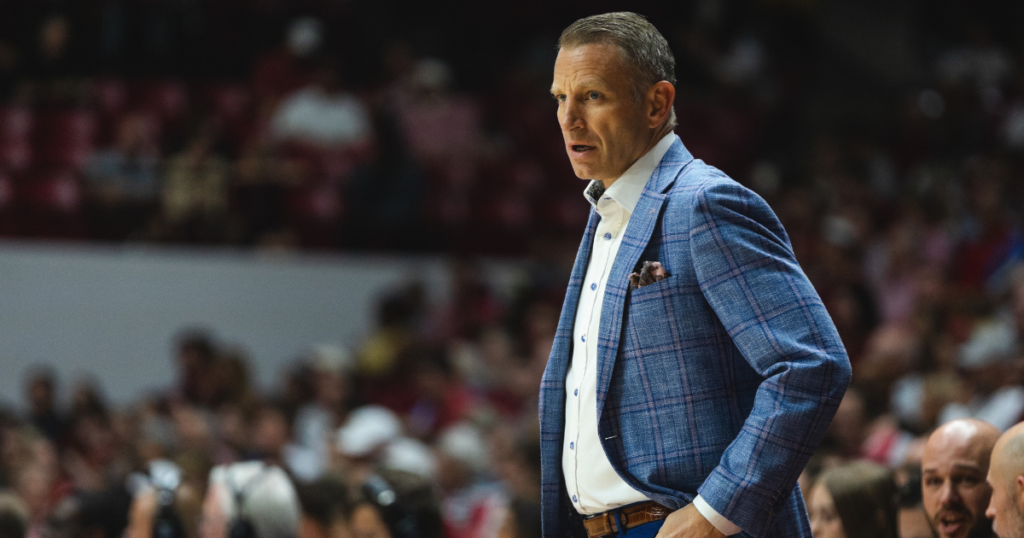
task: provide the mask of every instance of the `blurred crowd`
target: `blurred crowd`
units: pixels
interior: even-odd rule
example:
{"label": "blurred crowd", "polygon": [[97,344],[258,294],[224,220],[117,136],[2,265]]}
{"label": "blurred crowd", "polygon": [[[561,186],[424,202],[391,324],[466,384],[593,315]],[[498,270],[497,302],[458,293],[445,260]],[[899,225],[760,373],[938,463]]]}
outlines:
{"label": "blurred crowd", "polygon": [[[521,9],[502,6],[493,26],[463,24],[483,15],[470,4],[449,19],[410,4],[390,28],[378,12],[391,4],[298,2],[259,2],[87,2],[0,2],[0,235],[309,248],[424,250],[535,255],[539,266],[530,292],[510,300],[496,297],[469,264],[456,271],[455,299],[443,309],[431,309],[416,286],[397,290],[379,305],[377,331],[354,349],[317,348],[297,361],[273,395],[252,389],[244,353],[203,334],[184,334],[176,347],[179,378],[171,389],[126,409],[115,409],[88,383],[68,392],[69,408],[58,407],[56,374],[42,370],[26,383],[26,414],[4,416],[1,483],[26,508],[32,538],[73,528],[113,538],[129,523],[132,503],[154,490],[150,461],[172,461],[182,476],[177,498],[187,534],[196,535],[211,466],[252,459],[281,467],[296,486],[305,529],[347,537],[367,491],[419,491],[448,537],[537,536],[536,392],[553,334],[571,259],[588,215],[581,184],[571,173],[547,94],[558,32],[580,14],[527,1]],[[1024,53],[1018,30],[1021,6],[912,1],[874,15],[915,22],[911,51],[852,54],[818,2],[729,2],[699,0],[672,7],[637,4],[668,37],[677,56],[679,136],[692,152],[760,193],[782,219],[801,265],[822,297],[849,351],[855,377],[827,436],[801,479],[806,494],[821,484],[859,484],[921,516],[921,466],[937,426],[978,420],[1001,432],[1024,419]],[[959,536],[965,502],[944,500],[950,536]],[[554,10],[546,23],[531,19],[532,10]]]}
{"label": "blurred crowd", "polygon": [[[48,0],[44,2],[0,2],[0,236],[337,249],[525,254],[540,240],[577,241],[587,211],[564,151],[548,92],[558,33],[581,13],[535,1],[486,13],[472,2],[458,2],[445,14],[406,0],[378,3],[306,1],[125,2]],[[966,194],[983,182],[1009,206],[1024,140],[1024,83],[1018,64],[1023,46],[1013,25],[1021,8],[1011,2],[969,7],[956,2],[908,2],[900,8],[858,7],[886,24],[858,28],[830,3],[692,1],[676,3],[642,2],[632,5],[661,27],[677,54],[679,135],[693,153],[768,197],[805,234],[818,241],[870,243],[907,218],[947,224],[973,211]],[[875,31],[906,28],[892,49],[871,49]],[[591,3],[593,11],[617,8],[613,1]],[[966,232],[949,229],[954,244]]]}
{"label": "blurred crowd", "polygon": [[[0,411],[0,528],[8,506],[17,506],[28,534],[0,534],[5,538],[95,537],[174,538],[241,538],[225,531],[233,514],[251,515],[259,538],[432,538],[535,537],[539,535],[540,458],[537,419],[537,396],[561,305],[539,276],[505,299],[493,293],[474,264],[463,261],[453,270],[453,296],[448,304],[428,305],[421,285],[411,284],[386,294],[379,303],[374,329],[352,348],[317,344],[289,363],[274,386],[258,391],[245,350],[199,329],[184,329],[173,343],[176,378],[171,385],[127,405],[111,405],[95,381],[61,379],[57,367],[40,366],[26,377],[22,412]],[[363,500],[382,512],[390,533],[374,534],[365,527],[376,521],[359,510]],[[174,528],[164,537],[155,521]],[[411,514],[405,524],[393,511]],[[242,494],[251,480],[254,491]]]}

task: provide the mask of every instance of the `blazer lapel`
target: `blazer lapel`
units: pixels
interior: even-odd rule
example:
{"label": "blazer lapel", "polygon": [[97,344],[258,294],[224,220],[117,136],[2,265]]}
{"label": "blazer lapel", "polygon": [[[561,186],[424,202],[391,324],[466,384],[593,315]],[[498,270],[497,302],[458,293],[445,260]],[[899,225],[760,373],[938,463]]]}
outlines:
{"label": "blazer lapel", "polygon": [[630,217],[623,239],[609,275],[603,300],[598,347],[597,382],[597,418],[600,423],[613,369],[619,349],[625,301],[628,293],[628,276],[633,270],[649,242],[667,196],[664,192],[672,185],[679,173],[693,158],[678,138],[666,153],[648,181],[634,211]]}

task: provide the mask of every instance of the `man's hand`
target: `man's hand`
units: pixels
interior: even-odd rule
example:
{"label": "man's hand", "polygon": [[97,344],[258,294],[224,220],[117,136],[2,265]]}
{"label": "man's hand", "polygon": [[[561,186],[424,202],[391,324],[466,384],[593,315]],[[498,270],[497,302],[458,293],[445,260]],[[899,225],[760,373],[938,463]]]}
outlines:
{"label": "man's hand", "polygon": [[672,513],[666,519],[656,538],[723,538],[726,536],[712,525],[696,508],[692,503]]}

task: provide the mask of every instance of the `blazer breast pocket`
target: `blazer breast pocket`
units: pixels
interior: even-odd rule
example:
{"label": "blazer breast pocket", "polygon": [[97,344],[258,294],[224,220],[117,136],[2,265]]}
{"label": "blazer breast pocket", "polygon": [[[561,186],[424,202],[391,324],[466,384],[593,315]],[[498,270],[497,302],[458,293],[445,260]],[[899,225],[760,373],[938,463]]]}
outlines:
{"label": "blazer breast pocket", "polygon": [[627,347],[636,350],[659,348],[673,343],[673,324],[678,314],[675,310],[681,292],[677,286],[677,276],[670,276],[662,280],[630,291],[626,303],[626,337]]}

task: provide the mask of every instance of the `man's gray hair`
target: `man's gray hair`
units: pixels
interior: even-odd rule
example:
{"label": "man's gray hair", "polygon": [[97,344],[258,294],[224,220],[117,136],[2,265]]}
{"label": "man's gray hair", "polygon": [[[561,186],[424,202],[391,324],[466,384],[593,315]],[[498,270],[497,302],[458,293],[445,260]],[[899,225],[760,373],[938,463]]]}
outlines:
{"label": "man's gray hair", "polygon": [[[632,12],[612,12],[579,19],[563,31],[558,42],[558,49],[570,49],[589,44],[613,44],[622,50],[624,63],[633,71],[633,96],[637,101],[641,100],[651,86],[661,81],[667,81],[675,87],[676,83],[674,56],[665,38],[645,17]],[[676,126],[676,115],[673,107],[668,121],[670,129]]]}
{"label": "man's gray hair", "polygon": [[[300,516],[300,508],[296,491],[290,479],[282,469],[259,462],[244,462],[230,465],[214,467],[210,474],[209,487],[216,487],[217,501],[228,521],[240,512],[252,522],[257,538],[297,538]],[[242,507],[237,506],[236,496],[240,492],[242,497]]]}

